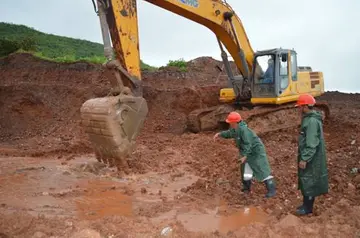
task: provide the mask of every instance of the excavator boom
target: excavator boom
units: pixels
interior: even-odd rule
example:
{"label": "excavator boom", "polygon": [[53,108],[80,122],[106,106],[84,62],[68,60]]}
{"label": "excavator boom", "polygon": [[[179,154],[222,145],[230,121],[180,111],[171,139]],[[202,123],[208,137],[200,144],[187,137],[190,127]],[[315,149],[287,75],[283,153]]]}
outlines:
{"label": "excavator boom", "polygon": [[226,1],[218,0],[145,0],[148,2],[177,14],[202,25],[206,27],[214,33],[217,38],[219,45],[222,50],[222,57],[225,64],[228,63],[227,58],[223,49],[223,45],[231,55],[238,69],[243,76],[244,82],[236,83],[235,81],[235,77],[231,71],[229,66],[224,68],[227,70],[227,74],[237,97],[243,100],[249,100],[251,96],[249,80],[254,58],[254,53],[242,23],[240,19],[231,7]]}
{"label": "excavator boom", "polygon": [[[230,6],[225,1],[217,0],[210,1],[206,0],[145,0],[145,1],[200,24],[211,30],[216,36],[222,48],[222,43],[231,55],[241,74],[248,80],[252,68],[254,53],[241,21]],[[141,80],[140,63],[139,43],[138,22],[136,1],[130,0],[115,1],[97,0],[99,8],[99,14],[101,22],[106,54],[109,54],[110,41],[108,36],[104,33],[108,28],[110,33],[113,47],[116,53],[116,57],[121,66],[131,75],[133,79]],[[107,21],[102,20],[102,12],[105,11]],[[236,88],[238,94],[242,94],[242,88]],[[230,79],[234,78],[231,72],[227,72]],[[245,97],[249,99],[251,95],[247,94]]]}

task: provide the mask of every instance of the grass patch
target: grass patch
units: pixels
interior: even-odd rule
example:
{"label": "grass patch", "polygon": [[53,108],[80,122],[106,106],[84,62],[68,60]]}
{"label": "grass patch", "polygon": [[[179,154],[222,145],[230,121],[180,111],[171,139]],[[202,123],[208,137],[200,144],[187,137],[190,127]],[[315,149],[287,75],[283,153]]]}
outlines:
{"label": "grass patch", "polygon": [[169,60],[169,63],[168,61],[167,66],[170,66],[179,68],[180,70],[185,72],[186,70],[187,72],[187,63],[182,57],[181,59],[175,60]]}

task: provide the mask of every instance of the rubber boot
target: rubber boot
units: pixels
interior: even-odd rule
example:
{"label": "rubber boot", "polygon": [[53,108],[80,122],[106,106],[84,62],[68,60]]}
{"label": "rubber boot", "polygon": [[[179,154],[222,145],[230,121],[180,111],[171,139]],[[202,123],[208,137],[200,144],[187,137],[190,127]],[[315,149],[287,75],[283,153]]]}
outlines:
{"label": "rubber boot", "polygon": [[315,199],[315,197],[304,196],[303,199],[303,205],[299,207],[298,207],[296,211],[297,215],[304,215],[311,214],[313,211],[313,207]]}
{"label": "rubber boot", "polygon": [[245,193],[250,193],[251,189],[251,180],[244,180],[242,181],[243,187],[241,191]]}
{"label": "rubber boot", "polygon": [[276,188],[275,181],[271,178],[272,179],[265,180],[264,183],[266,187],[268,192],[267,193],[265,196],[266,198],[270,198],[276,195]]}
{"label": "rubber boot", "polygon": [[304,196],[303,197],[303,201],[302,205],[299,206],[295,209],[297,210],[304,209],[306,201],[307,198]]}

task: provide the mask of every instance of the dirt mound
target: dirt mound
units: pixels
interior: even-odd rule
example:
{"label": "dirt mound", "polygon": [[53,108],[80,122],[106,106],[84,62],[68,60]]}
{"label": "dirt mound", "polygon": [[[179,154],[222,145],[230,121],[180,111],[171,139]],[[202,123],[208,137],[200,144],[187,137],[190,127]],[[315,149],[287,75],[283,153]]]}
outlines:
{"label": "dirt mound", "polygon": [[0,143],[10,146],[15,145],[21,148],[23,153],[33,153],[38,154],[48,150],[53,151],[69,151],[75,149],[82,151],[90,150],[87,141],[82,139],[85,137],[79,125],[79,109],[82,104],[87,98],[105,95],[109,87],[109,83],[104,77],[99,66],[85,63],[67,64],[61,64],[40,60],[28,54],[15,54],[0,61],[0,72],[1,76],[0,93],[1,102],[0,109]]}
{"label": "dirt mound", "polygon": [[[2,152],[9,154],[15,152],[10,148],[22,149],[16,153],[37,155],[47,152],[90,152],[91,148],[84,133],[79,125],[80,121],[79,110],[83,102],[90,98],[105,96],[110,89],[109,82],[105,77],[104,70],[98,65],[81,62],[77,63],[62,64],[41,60],[29,54],[15,54],[0,60],[0,73],[2,77],[0,84],[0,142],[3,146]],[[217,104],[217,95],[222,83],[215,84],[214,79],[201,72],[192,70],[195,66],[191,66],[187,72],[166,68],[156,72],[144,72],[143,78],[144,82],[144,96],[147,100],[150,111],[146,123],[144,133],[163,132],[181,133],[185,130],[186,116],[191,110],[201,107],[210,106]],[[219,64],[214,59],[213,65]],[[194,65],[198,60],[188,64]],[[211,68],[207,62],[207,69]]]}

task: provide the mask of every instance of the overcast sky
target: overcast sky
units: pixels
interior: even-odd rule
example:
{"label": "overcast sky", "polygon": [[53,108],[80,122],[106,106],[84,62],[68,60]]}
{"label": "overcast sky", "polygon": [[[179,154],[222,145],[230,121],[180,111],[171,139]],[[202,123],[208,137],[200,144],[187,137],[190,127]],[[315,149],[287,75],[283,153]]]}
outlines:
{"label": "overcast sky", "polygon": [[[298,64],[303,65],[310,65],[315,70],[323,71],[325,79],[325,90],[337,90],[347,92],[360,92],[360,73],[357,73],[355,62],[360,51],[360,31],[358,25],[360,18],[360,0],[299,0],[295,1],[283,0],[228,0],[227,2],[232,6],[242,21],[252,46],[254,50],[259,50],[278,47],[293,48],[298,52]],[[211,56],[220,60],[220,53],[215,36],[211,31],[204,27],[153,5],[142,0],[138,0],[140,42],[141,58],[149,64],[157,66],[166,64],[169,59],[177,59],[182,58],[189,60],[201,56]],[[0,21],[27,25],[44,32],[87,40],[102,43],[101,33],[98,19],[93,9],[91,0],[0,0]]]}

